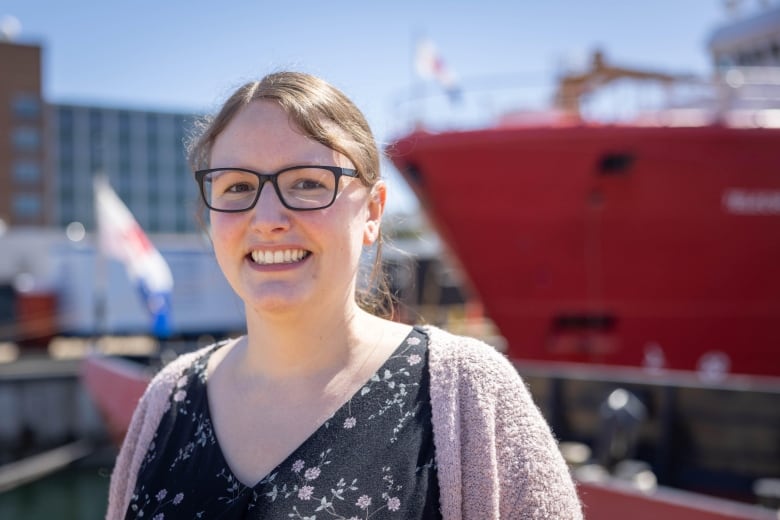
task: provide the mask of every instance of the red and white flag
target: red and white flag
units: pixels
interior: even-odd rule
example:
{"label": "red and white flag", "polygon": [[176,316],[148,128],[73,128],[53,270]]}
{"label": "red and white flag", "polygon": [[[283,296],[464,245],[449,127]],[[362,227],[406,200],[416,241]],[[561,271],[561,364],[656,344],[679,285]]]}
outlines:
{"label": "red and white flag", "polygon": [[124,265],[131,280],[137,285],[145,304],[153,318],[153,332],[160,337],[168,336],[170,330],[170,302],[173,285],[173,278],[168,264],[143,231],[129,210],[114,191],[104,177],[96,177],[94,182],[96,217],[98,233],[98,245],[103,254],[119,261]]}
{"label": "red and white flag", "polygon": [[419,41],[416,48],[415,67],[418,74],[423,79],[436,81],[445,89],[451,100],[457,100],[460,94],[460,89],[456,78],[453,72],[445,63],[439,52],[431,40],[424,38]]}

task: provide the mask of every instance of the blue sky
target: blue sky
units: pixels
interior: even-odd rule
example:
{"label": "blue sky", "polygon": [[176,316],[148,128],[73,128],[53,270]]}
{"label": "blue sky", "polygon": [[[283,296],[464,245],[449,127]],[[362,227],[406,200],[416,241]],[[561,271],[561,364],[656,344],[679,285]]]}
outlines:
{"label": "blue sky", "polygon": [[213,111],[230,90],[241,83],[278,69],[297,69],[320,75],[346,92],[366,114],[380,142],[390,140],[399,109],[394,103],[417,81],[411,68],[415,36],[424,35],[434,41],[446,61],[466,87],[485,77],[503,77],[519,81],[548,82],[563,64],[580,64],[594,48],[601,48],[614,63],[677,72],[705,73],[710,69],[705,42],[710,31],[727,20],[723,0],[553,0],[535,1],[521,0],[265,1],[139,0],[132,2],[103,2],[80,0],[6,0],[0,3],[0,15],[14,15],[22,25],[19,41],[44,44],[44,96],[51,102],[79,102],[142,108],[183,110],[199,112]]}

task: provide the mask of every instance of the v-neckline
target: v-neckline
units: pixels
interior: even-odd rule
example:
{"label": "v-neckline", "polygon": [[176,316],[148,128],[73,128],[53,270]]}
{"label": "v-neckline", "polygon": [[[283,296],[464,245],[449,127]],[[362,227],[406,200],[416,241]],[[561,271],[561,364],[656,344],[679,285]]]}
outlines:
{"label": "v-neckline", "polygon": [[257,481],[253,484],[248,484],[238,477],[228,461],[224,451],[215,425],[208,393],[208,364],[211,356],[220,348],[228,343],[219,344],[205,352],[200,364],[202,372],[194,378],[202,386],[205,418],[211,423],[214,434],[216,453],[219,461],[234,480],[246,489],[251,489],[255,490],[265,484],[267,479],[282,470],[286,465],[290,465],[293,458],[314,439],[322,435],[323,431],[327,429],[331,420],[338,415],[357,398],[363,397],[362,391],[381,371],[385,370],[390,360],[397,356],[400,350],[407,345],[407,341],[417,332],[424,334],[417,326],[413,326],[407,334],[395,348],[384,362],[373,372],[368,377],[347,400],[342,403],[335,411],[320,424],[284,458]]}

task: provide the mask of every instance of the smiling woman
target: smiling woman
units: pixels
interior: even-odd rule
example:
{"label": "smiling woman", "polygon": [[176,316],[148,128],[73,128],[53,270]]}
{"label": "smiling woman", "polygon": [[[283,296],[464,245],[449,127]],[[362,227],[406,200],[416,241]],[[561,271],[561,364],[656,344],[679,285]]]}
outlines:
{"label": "smiling woman", "polygon": [[112,475],[108,518],[316,518],[318,513],[332,518],[582,518],[571,478],[550,432],[510,363],[487,345],[434,328],[400,324],[367,311],[357,291],[357,273],[362,250],[377,243],[388,190],[379,175],[379,153],[365,118],[349,99],[324,81],[304,73],[280,72],[240,87],[206,125],[190,150],[195,177],[209,214],[209,228],[218,265],[245,305],[247,334],[180,357],[165,368],[152,382],[138,406]]}

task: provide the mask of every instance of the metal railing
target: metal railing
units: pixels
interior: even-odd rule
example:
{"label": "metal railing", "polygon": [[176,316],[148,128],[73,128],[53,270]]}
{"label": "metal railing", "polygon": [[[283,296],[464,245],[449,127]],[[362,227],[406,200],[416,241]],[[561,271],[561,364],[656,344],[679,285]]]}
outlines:
{"label": "metal railing", "polygon": [[625,124],[647,126],[699,126],[717,124],[739,127],[765,127],[780,128],[780,67],[742,67],[718,69],[709,78],[687,77],[671,82],[627,78],[614,80],[582,94],[579,100],[580,112],[573,114],[555,106],[556,80],[534,81],[527,77],[513,76],[496,77],[462,82],[460,89],[454,94],[428,84],[417,85],[399,94],[393,103],[389,125],[393,135],[402,135],[420,127],[430,131],[465,130],[497,126],[551,126],[565,124]]}

